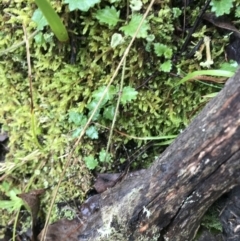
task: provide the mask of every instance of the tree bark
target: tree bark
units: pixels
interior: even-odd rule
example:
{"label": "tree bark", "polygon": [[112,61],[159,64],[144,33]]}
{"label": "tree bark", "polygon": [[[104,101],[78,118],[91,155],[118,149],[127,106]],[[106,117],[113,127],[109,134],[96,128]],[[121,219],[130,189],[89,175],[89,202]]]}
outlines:
{"label": "tree bark", "polygon": [[[192,122],[152,165],[149,169],[134,173],[129,173],[120,183],[100,194],[93,196],[83,205],[77,218],[71,221],[61,220],[49,226],[45,240],[70,240],[74,241],[97,240],[104,236],[104,240],[110,235],[116,232],[123,232],[131,240],[136,240],[145,235],[145,240],[152,240],[160,235],[159,240],[184,241],[193,239],[198,229],[202,217],[206,211],[220,196],[240,183],[240,167],[239,163],[240,155],[240,69],[234,76],[228,80],[223,89],[217,96],[208,103],[202,111]],[[125,227],[124,231],[120,228]]]}

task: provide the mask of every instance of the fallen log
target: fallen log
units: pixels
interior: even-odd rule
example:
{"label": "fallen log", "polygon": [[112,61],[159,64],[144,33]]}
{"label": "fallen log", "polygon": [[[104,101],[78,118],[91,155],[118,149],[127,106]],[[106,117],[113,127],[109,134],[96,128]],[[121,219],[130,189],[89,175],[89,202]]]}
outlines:
{"label": "fallen log", "polygon": [[[98,240],[129,240],[161,240],[181,241],[193,240],[200,224],[201,218],[209,207],[223,194],[227,192],[240,183],[240,167],[239,163],[240,157],[240,69],[234,76],[228,80],[223,89],[217,96],[208,103],[202,111],[192,122],[152,165],[149,169],[127,175],[118,183],[114,187],[92,197],[85,202],[81,208],[77,217],[73,220],[61,220],[48,226],[45,240],[57,241],[69,240],[73,241]],[[37,237],[40,241],[43,232]],[[116,239],[117,235],[122,238]]]}

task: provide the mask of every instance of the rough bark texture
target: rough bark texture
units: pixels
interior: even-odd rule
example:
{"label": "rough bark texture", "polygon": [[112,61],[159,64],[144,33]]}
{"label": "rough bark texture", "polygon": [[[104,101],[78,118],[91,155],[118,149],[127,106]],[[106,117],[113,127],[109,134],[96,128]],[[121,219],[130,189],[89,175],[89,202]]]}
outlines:
{"label": "rough bark texture", "polygon": [[240,239],[240,186],[236,186],[229,194],[228,199],[223,209],[222,210],[220,217],[222,223],[223,229],[223,236],[224,240],[235,241],[239,241]]}
{"label": "rough bark texture", "polygon": [[189,126],[155,162],[148,170],[127,175],[123,180],[114,187],[89,199],[82,207],[78,217],[72,221],[62,220],[49,226],[46,240],[70,240],[74,241],[97,240],[102,236],[106,236],[114,232],[118,225],[124,225],[132,232],[131,240],[137,240],[139,236],[147,233],[150,241],[158,231],[161,236],[160,240],[179,241],[193,240],[202,217],[206,211],[221,195],[240,183],[240,167],[239,163],[240,155],[240,70],[238,70],[234,77],[230,78],[223,89],[202,111]]}

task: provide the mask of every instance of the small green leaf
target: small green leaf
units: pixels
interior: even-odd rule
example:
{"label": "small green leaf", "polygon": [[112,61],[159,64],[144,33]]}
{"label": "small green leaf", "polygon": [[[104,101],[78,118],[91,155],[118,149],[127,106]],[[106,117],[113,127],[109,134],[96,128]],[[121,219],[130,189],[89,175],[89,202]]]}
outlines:
{"label": "small green leaf", "polygon": [[9,194],[8,194],[11,200],[16,201],[20,201],[18,200],[21,198],[17,197],[17,194],[21,193],[17,190],[15,189],[11,189],[13,190],[10,190]]}
{"label": "small green leaf", "polygon": [[96,4],[101,2],[101,0],[64,0],[64,3],[69,4],[69,10],[72,11],[77,10],[75,9],[80,9],[82,11],[86,12],[92,7]]}
{"label": "small green leaf", "polygon": [[[89,118],[90,117],[96,107],[98,103],[98,100],[95,100],[94,98],[94,100],[90,102],[87,106],[87,107],[90,111],[88,114]],[[94,121],[98,119],[100,115],[100,110],[102,106],[103,105],[100,105],[94,115],[92,119]]]}
{"label": "small green leaf", "polygon": [[[17,197],[17,194],[21,192],[20,191],[16,189],[11,189],[13,190],[8,191],[10,190],[7,191],[6,195],[9,196],[10,200],[0,200],[0,208],[9,210],[10,212],[18,210],[20,210],[21,206],[24,204],[21,198]],[[10,187],[8,186],[8,187],[6,186],[8,188]],[[7,185],[9,184],[5,184]]]}
{"label": "small green leaf", "polygon": [[[120,30],[124,32],[125,34],[125,35],[133,37],[141,21],[143,16],[139,14],[134,14],[136,15],[133,15],[131,20],[130,20],[129,24],[120,28]],[[146,38],[148,35],[147,31],[150,29],[149,23],[148,23],[145,19],[137,35],[137,38]]]}
{"label": "small green leaf", "polygon": [[182,11],[178,8],[172,8],[173,15],[173,19],[174,17],[175,19],[179,17],[182,13]]}
{"label": "small green leaf", "polygon": [[90,110],[94,110],[96,107],[98,103],[98,100],[95,99],[88,104],[87,105],[86,107]]}
{"label": "small green leaf", "polygon": [[91,126],[86,130],[86,134],[89,138],[94,139],[98,139],[98,131],[96,127],[95,126]]}
{"label": "small green leaf", "polygon": [[171,59],[172,57],[172,53],[173,55],[172,49],[167,46],[163,44],[157,43],[155,43],[154,46],[154,51],[156,55],[160,57],[163,56],[168,59]]}
{"label": "small green leaf", "polygon": [[130,0],[130,7],[132,11],[137,11],[141,10],[142,6],[143,5],[141,0]]}
{"label": "small green leaf", "polygon": [[240,18],[240,6],[238,6],[235,11],[235,16],[236,18]]}
{"label": "small green leaf", "polygon": [[216,13],[216,15],[217,17],[222,15],[225,14],[229,14],[231,9],[233,6],[233,0],[212,0],[210,3],[210,4],[212,7],[211,11]]}
{"label": "small green leaf", "polygon": [[[106,94],[105,93],[105,97],[104,97],[102,105],[106,103],[109,100],[113,99],[113,98],[116,93],[117,92],[115,87],[114,86],[110,86]],[[95,91],[94,91],[92,95],[95,100],[99,101],[103,95],[104,90],[105,92],[106,86],[103,86],[99,88]]]}
{"label": "small green leaf", "polygon": [[19,200],[0,200],[0,209],[6,209],[11,212],[18,210],[20,210],[21,206],[24,204],[22,200],[19,197]]}
{"label": "small green leaf", "polygon": [[34,36],[35,42],[38,44],[42,44],[46,41],[44,41],[44,37],[42,32],[38,32],[40,33],[36,34],[36,36]]}
{"label": "small green leaf", "polygon": [[104,23],[109,25],[110,26],[114,26],[118,23],[119,19],[120,11],[118,11],[112,6],[111,8],[108,6],[103,9],[99,9],[96,13],[96,17],[99,21],[100,23]]}
{"label": "small green leaf", "polygon": [[155,38],[155,35],[151,34],[149,34],[146,39],[148,42],[153,42]]}
{"label": "small green leaf", "polygon": [[37,25],[37,30],[43,30],[44,27],[48,25],[48,23],[46,19],[42,13],[43,12],[39,9],[36,9],[33,14],[32,19]]}
{"label": "small green leaf", "polygon": [[105,162],[109,163],[111,160],[111,155],[108,153],[103,149],[102,148],[99,154],[99,161],[101,162]]}
{"label": "small green leaf", "polygon": [[106,119],[113,120],[115,109],[115,107],[111,105],[109,106],[104,108],[103,118],[104,117]]}
{"label": "small green leaf", "polygon": [[171,60],[169,60],[167,61],[162,64],[161,63],[160,70],[162,70],[164,72],[170,72],[170,71],[172,67],[172,65]]}
{"label": "small green leaf", "polygon": [[7,193],[8,193],[8,192],[10,188],[10,184],[8,182],[4,181],[3,182],[0,186],[1,189],[0,190],[2,190]]}
{"label": "small green leaf", "polygon": [[154,50],[155,54],[159,57],[163,56],[167,50],[168,49],[166,45],[158,43],[155,43],[154,46]]}
{"label": "small green leaf", "polygon": [[87,121],[87,119],[85,115],[72,111],[70,111],[69,114],[69,122],[72,123],[73,123],[78,126],[81,125],[85,125]]}
{"label": "small green leaf", "polygon": [[[99,119],[100,117],[101,119],[100,110],[99,108],[95,113],[93,117],[92,116],[92,121],[95,121]],[[93,110],[89,112],[88,116],[89,118],[92,114],[93,112]]]}
{"label": "small green leaf", "polygon": [[235,61],[230,60],[232,61],[228,62],[223,62],[225,63],[221,64],[220,69],[223,70],[234,72],[236,71],[238,67],[238,63]]}
{"label": "small green leaf", "polygon": [[41,174],[41,171],[37,169],[37,170],[34,171],[34,175],[38,176],[39,175]]}
{"label": "small green leaf", "polygon": [[84,158],[84,160],[86,164],[87,168],[89,168],[91,170],[97,167],[98,166],[98,162],[94,157],[93,155],[89,155],[89,156]]}
{"label": "small green leaf", "polygon": [[83,129],[84,128],[80,127],[75,130],[74,131],[72,135],[73,138],[78,138],[80,134]]}
{"label": "small green leaf", "polygon": [[121,34],[115,33],[114,33],[111,38],[111,44],[110,44],[112,48],[114,48],[119,45],[123,43],[124,41],[124,39]]}
{"label": "small green leaf", "polygon": [[121,103],[124,105],[128,102],[130,102],[135,99],[136,99],[138,92],[133,88],[129,86],[127,86],[123,88],[121,99]]}
{"label": "small green leaf", "polygon": [[172,53],[173,55],[172,49],[171,49],[168,47],[164,53],[165,58],[170,59],[172,58]]}

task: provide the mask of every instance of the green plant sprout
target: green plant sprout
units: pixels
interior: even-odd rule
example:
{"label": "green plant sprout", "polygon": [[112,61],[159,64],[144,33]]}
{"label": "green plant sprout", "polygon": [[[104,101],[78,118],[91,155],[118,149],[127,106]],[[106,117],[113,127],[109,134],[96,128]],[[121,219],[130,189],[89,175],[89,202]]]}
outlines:
{"label": "green plant sprout", "polygon": [[0,200],[0,209],[5,209],[9,211],[9,213],[16,212],[16,217],[13,228],[13,241],[15,241],[15,236],[17,224],[17,222],[19,214],[21,208],[24,204],[23,200],[16,195],[20,193],[20,191],[19,190],[15,188],[11,188],[11,185],[7,182],[5,181],[4,180],[0,186],[0,191],[4,193],[5,193],[6,196],[8,196],[9,200]]}
{"label": "green plant sprout", "polygon": [[58,39],[59,41],[64,42],[68,41],[69,37],[66,29],[60,18],[56,12],[52,7],[48,0],[35,0],[35,1],[37,5],[40,9],[48,22],[51,29]]}
{"label": "green plant sprout", "polygon": [[95,169],[98,165],[99,167],[99,163],[111,163],[112,158],[110,154],[106,151],[103,149],[102,149],[99,154],[99,156],[100,157],[96,158],[92,155],[91,155],[84,157],[84,160],[86,164],[87,168],[89,168],[91,170]]}
{"label": "green plant sprout", "polygon": [[203,96],[204,99],[209,99],[210,97],[210,99],[215,97],[218,93],[219,92],[213,92],[215,93],[208,94]]}
{"label": "green plant sprout", "polygon": [[205,70],[195,71],[186,75],[186,76],[179,81],[176,85],[179,85],[185,83],[185,82],[190,80],[197,79],[198,76],[208,75],[209,76],[227,77],[232,77],[234,74],[234,72],[226,70],[222,70],[220,69],[218,70]]}
{"label": "green plant sprout", "polygon": [[234,0],[227,0],[229,1],[223,0],[212,0],[210,3],[210,4],[212,7],[211,11],[216,13],[217,18],[218,16],[222,16],[224,14],[229,14],[231,9],[232,9]]}
{"label": "green plant sprout", "polygon": [[17,193],[18,195],[20,192],[19,190],[15,188],[11,188],[10,184],[8,182],[4,181],[0,186],[0,190],[6,194],[9,198],[11,200],[0,200],[0,209],[6,209],[10,212],[16,211],[20,210],[21,206],[24,204],[21,198],[17,197]]}
{"label": "green plant sprout", "polygon": [[101,2],[101,0],[77,0],[79,1],[71,0],[64,0],[64,3],[68,3],[69,5],[69,10],[72,11],[78,9],[82,11],[86,12],[92,7],[96,4]]}
{"label": "green plant sprout", "polygon": [[[110,101],[114,100],[113,99],[117,94],[119,92],[116,87],[112,86],[110,86],[102,102],[97,111],[93,117],[94,122],[95,121],[104,119],[107,120],[113,120],[115,107]],[[78,138],[79,135],[87,122],[87,115],[85,115],[81,113],[75,112],[74,109],[69,111],[69,120],[68,118],[69,123],[73,123],[77,128],[73,131],[72,136],[74,138]],[[121,96],[120,101],[122,105],[125,105],[136,99],[138,92],[133,88],[129,86],[125,86],[121,92]],[[90,116],[94,110],[98,102],[101,98],[104,90],[107,87],[103,86],[94,91],[92,95],[93,100],[87,105],[87,110],[88,108],[89,112],[88,116]],[[92,125],[86,129],[86,135],[91,139],[98,139],[98,130],[96,126]],[[104,113],[100,114],[100,112],[102,109]]]}

